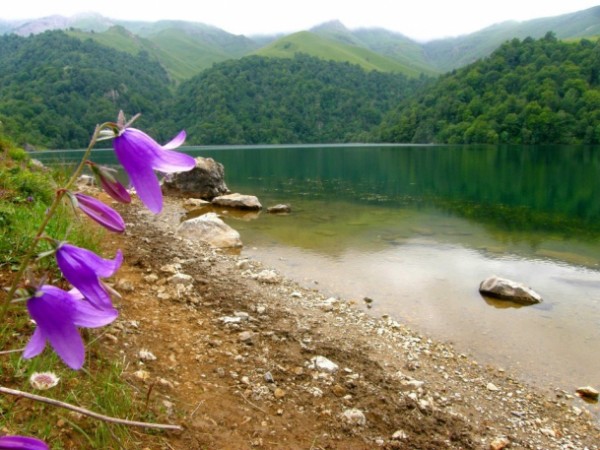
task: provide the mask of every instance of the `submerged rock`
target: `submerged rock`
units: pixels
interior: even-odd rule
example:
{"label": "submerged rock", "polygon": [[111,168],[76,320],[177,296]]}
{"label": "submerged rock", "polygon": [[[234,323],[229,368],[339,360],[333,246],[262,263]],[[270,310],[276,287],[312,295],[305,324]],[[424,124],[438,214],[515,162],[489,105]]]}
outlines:
{"label": "submerged rock", "polygon": [[496,298],[503,300],[507,300],[521,304],[526,305],[536,304],[542,302],[542,298],[537,292],[521,283],[516,282],[511,280],[495,276],[491,276],[480,283],[479,292],[483,295]]}
{"label": "submerged rock", "polygon": [[242,247],[242,242],[239,233],[220,219],[215,213],[209,213],[187,220],[181,223],[176,232],[181,236],[193,239],[197,239],[218,248],[237,248]]}
{"label": "submerged rock", "polygon": [[222,206],[226,207],[243,209],[258,210],[263,209],[261,204],[256,196],[246,195],[235,193],[215,197],[212,201],[212,204],[218,206]]}
{"label": "submerged rock", "polygon": [[273,214],[287,214],[291,213],[292,210],[290,205],[286,204],[277,204],[277,205],[267,208],[267,212]]}

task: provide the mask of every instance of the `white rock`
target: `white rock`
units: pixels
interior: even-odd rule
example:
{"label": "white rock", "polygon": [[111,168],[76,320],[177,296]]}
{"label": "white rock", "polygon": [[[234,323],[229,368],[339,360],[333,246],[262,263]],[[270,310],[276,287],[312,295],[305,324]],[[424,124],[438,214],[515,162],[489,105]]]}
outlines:
{"label": "white rock", "polygon": [[202,199],[196,198],[189,198],[184,201],[183,205],[187,207],[196,208],[198,208],[210,205],[210,202],[207,201]]}
{"label": "white rock", "polygon": [[397,431],[393,433],[392,438],[394,440],[404,440],[408,439],[408,436],[406,432],[402,430],[397,430]]}
{"label": "white rock", "polygon": [[214,213],[208,213],[182,222],[177,229],[177,234],[190,239],[196,239],[205,242],[214,247],[221,248],[236,248],[243,247],[239,233],[224,222]]}
{"label": "white rock", "polygon": [[481,282],[479,289],[481,294],[526,305],[534,304],[542,302],[542,298],[537,292],[525,285],[511,280],[495,276],[491,276]]}
{"label": "white rock", "polygon": [[150,351],[146,349],[142,349],[138,352],[138,356],[141,360],[148,361],[153,361],[157,359],[157,357]]}
{"label": "white rock", "polygon": [[323,356],[317,356],[310,359],[309,367],[310,367],[323,372],[334,373],[338,371],[339,367],[336,363]]}
{"label": "white rock", "polygon": [[486,388],[490,391],[499,391],[500,389],[492,383],[491,382],[487,384]]}
{"label": "white rock", "polygon": [[228,324],[241,323],[242,319],[241,317],[233,316],[224,316],[219,318],[223,323]]}
{"label": "white rock", "polygon": [[175,274],[169,278],[169,282],[176,285],[189,285],[193,284],[193,277],[187,274],[182,273],[179,273]]}
{"label": "white rock", "polygon": [[354,426],[366,426],[366,417],[361,410],[354,408],[345,410],[342,414],[342,419],[347,423]]}
{"label": "white rock", "polygon": [[169,264],[165,265],[160,268],[160,271],[164,273],[173,274],[179,273],[179,272],[181,268],[181,264],[177,263],[173,263],[175,264]]}
{"label": "white rock", "polygon": [[274,270],[270,270],[266,269],[257,274],[256,276],[256,280],[263,283],[271,284],[275,284],[279,282],[280,278]]}
{"label": "white rock", "polygon": [[229,194],[220,196],[213,198],[212,203],[213,205],[244,209],[257,210],[263,209],[261,204],[256,196],[246,195],[241,194],[237,193],[232,193],[234,194]]}

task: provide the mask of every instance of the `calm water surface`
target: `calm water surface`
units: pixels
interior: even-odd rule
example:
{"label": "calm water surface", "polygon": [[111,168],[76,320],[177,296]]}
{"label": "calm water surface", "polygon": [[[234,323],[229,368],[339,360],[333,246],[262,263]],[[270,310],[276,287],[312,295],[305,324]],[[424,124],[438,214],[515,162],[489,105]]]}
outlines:
{"label": "calm water surface", "polygon": [[[458,349],[484,362],[499,364],[536,383],[557,385],[570,390],[581,385],[600,385],[600,255],[600,148],[570,147],[337,146],[333,147],[243,147],[226,149],[186,148],[189,154],[212,157],[224,164],[227,184],[232,191],[257,195],[265,206],[290,202],[294,212],[288,216],[274,216],[264,213],[235,218],[230,213],[223,217],[242,234],[245,254],[260,259],[307,286],[318,287],[326,293],[363,305],[363,297],[373,298],[372,315],[387,314],[441,340],[453,341]],[[530,284],[545,300],[538,306],[520,307],[484,300],[478,293],[479,282],[493,274]],[[97,152],[97,159],[108,164],[114,161],[110,152]],[[69,159],[71,153],[54,153],[54,157]]]}

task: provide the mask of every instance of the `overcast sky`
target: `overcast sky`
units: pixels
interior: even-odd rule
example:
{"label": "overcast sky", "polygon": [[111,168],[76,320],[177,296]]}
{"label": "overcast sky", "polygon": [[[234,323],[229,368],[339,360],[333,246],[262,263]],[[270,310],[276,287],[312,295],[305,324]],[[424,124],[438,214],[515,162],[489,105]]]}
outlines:
{"label": "overcast sky", "polygon": [[508,20],[524,21],[533,18],[553,16],[589,8],[600,4],[600,0],[369,0],[213,0],[209,1],[195,0],[96,0],[14,0],[4,4],[0,11],[0,19],[18,19],[37,18],[55,14],[69,16],[84,12],[96,12],[108,17],[117,19],[151,21],[166,19],[177,19],[199,22],[215,26],[231,33],[248,35],[298,31],[307,29],[324,22],[336,19],[351,29],[362,27],[379,27],[398,32],[417,40],[426,40],[469,33],[493,24]]}

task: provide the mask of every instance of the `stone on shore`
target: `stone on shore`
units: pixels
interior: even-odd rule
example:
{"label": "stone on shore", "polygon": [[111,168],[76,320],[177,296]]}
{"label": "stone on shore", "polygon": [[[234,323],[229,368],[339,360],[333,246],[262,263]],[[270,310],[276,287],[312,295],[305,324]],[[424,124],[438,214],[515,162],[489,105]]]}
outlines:
{"label": "stone on shore", "polygon": [[177,234],[181,236],[202,241],[218,248],[238,248],[243,246],[239,233],[220,219],[216,213],[208,213],[185,221],[180,224],[177,230]]}
{"label": "stone on shore", "polygon": [[511,280],[495,276],[491,276],[481,282],[479,290],[482,295],[510,301],[524,305],[530,305],[542,302],[542,298],[537,292],[521,283],[516,282]]}
{"label": "stone on shore", "polygon": [[212,205],[233,208],[255,210],[259,210],[263,208],[261,204],[256,196],[246,195],[235,193],[215,197],[212,201]]}
{"label": "stone on shore", "polygon": [[224,168],[222,164],[217,162],[211,158],[199,157],[195,159],[196,163],[196,167],[190,171],[177,173],[171,175],[165,178],[164,185],[165,188],[176,190],[182,193],[192,194],[196,197],[203,199],[210,199],[230,192],[224,181]]}

